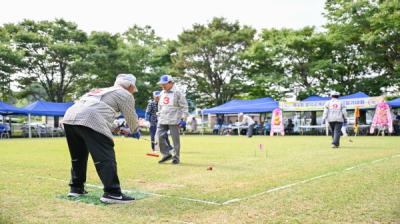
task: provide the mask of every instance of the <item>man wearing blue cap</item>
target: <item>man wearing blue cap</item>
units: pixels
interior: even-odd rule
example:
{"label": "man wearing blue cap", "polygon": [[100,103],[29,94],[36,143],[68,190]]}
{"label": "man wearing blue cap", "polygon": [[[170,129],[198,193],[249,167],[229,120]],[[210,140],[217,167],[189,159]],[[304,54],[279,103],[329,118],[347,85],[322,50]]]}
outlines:
{"label": "man wearing blue cap", "polygon": [[[172,159],[172,164],[180,164],[180,148],[179,123],[182,118],[185,120],[188,115],[188,104],[184,94],[175,88],[173,78],[169,75],[162,75],[158,84],[160,84],[163,90],[160,94],[160,99],[158,105],[159,117],[157,129],[160,151],[163,157],[158,163],[163,163],[167,161]],[[166,139],[166,135],[169,130],[172,137],[174,146],[173,148],[167,144]]]}
{"label": "man wearing blue cap", "polygon": [[156,140],[155,137],[157,129],[158,118],[157,117],[158,108],[158,104],[160,97],[160,95],[161,91],[154,91],[153,94],[153,100],[150,100],[147,106],[146,113],[146,117],[145,115],[146,120],[150,122],[150,129],[151,143],[151,147],[152,151],[155,151],[155,144]]}

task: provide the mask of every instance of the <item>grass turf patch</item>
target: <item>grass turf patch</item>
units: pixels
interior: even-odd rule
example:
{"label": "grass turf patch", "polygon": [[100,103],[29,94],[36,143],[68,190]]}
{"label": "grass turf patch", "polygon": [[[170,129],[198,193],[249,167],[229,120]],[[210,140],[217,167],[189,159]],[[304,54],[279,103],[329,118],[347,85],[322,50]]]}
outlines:
{"label": "grass turf patch", "polygon": [[[255,136],[250,139],[240,136],[182,136],[181,163],[177,166],[170,163],[158,164],[158,158],[145,156],[149,151],[149,142],[120,138],[115,139],[115,149],[122,189],[129,189],[153,196],[128,205],[100,206],[82,202],[73,202],[56,198],[56,195],[66,196],[70,174],[70,157],[65,138],[43,139],[15,139],[0,141],[0,153],[3,157],[0,161],[0,223],[173,223],[372,223],[400,223],[400,196],[398,188],[400,184],[400,137],[380,137],[374,136],[362,137],[342,138],[341,149],[330,149],[331,138],[326,136],[289,136],[281,137]],[[87,185],[95,203],[99,204],[102,193],[101,184],[92,160],[89,158],[87,176]],[[331,173],[335,174],[266,194],[257,195],[261,192],[325,175]],[[247,199],[221,206],[206,204],[191,199],[195,199],[223,203],[236,198],[243,198]],[[267,159],[263,150],[267,150],[268,155]],[[265,147],[260,150],[260,143]],[[151,194],[162,195],[155,197]]]}
{"label": "grass turf patch", "polygon": [[[88,192],[88,194],[80,196],[81,197],[68,197],[67,194],[57,195],[56,198],[64,200],[65,200],[84,203],[88,204],[106,206],[107,204],[101,202],[100,199],[103,194],[103,190],[96,188],[91,188]],[[130,190],[128,191],[124,191],[124,194],[128,195],[135,198],[135,200],[140,200],[151,196],[151,195],[138,191],[134,191]]]}

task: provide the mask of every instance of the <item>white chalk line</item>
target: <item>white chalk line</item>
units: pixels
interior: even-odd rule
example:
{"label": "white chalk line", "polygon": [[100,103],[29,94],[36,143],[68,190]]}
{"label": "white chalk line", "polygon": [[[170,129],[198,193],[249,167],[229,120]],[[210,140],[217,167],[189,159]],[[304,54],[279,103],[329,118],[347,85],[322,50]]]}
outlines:
{"label": "white chalk line", "polygon": [[195,224],[193,222],[189,222],[176,220],[168,220],[174,222],[174,223],[187,224]]}
{"label": "white chalk line", "polygon": [[228,200],[222,203],[222,205],[226,205],[239,202],[245,200],[258,197],[262,195],[286,189],[293,187],[297,185],[303,184],[319,179],[331,176],[336,175],[343,172],[353,170],[353,169],[372,164],[374,164],[388,160],[392,158],[400,157],[400,154],[396,154],[398,155],[394,155],[375,160],[369,162],[361,163],[357,165],[345,168],[343,170],[339,171],[327,172],[329,173],[324,174],[304,180],[285,185],[269,189],[255,194],[240,198],[236,198]]}
{"label": "white chalk line", "polygon": [[[166,195],[157,193],[141,191],[137,190],[125,189],[126,190],[121,190],[125,193],[140,193],[153,196],[162,197],[174,198],[177,199],[190,201],[204,203],[206,204],[221,205],[221,203],[199,199],[182,197],[176,196]],[[58,181],[69,182],[61,179],[45,177],[43,176],[39,176],[35,175],[34,177],[45,179],[58,180]],[[92,188],[103,189],[103,186],[85,183],[87,184],[84,185]]]}
{"label": "white chalk line", "polygon": [[[290,184],[280,186],[247,196],[240,198],[233,198],[221,203],[218,202],[199,199],[183,197],[161,194],[157,193],[140,191],[136,190],[123,190],[123,192],[130,193],[141,193],[154,196],[162,197],[171,198],[189,201],[207,204],[214,205],[226,205],[238,202],[249,199],[258,197],[262,195],[278,191],[287,189],[298,185],[307,183],[312,181],[331,176],[336,175],[343,172],[350,171],[356,168],[360,168],[360,167],[381,162],[394,158],[400,157],[400,154],[390,156],[368,162],[362,163],[342,169],[341,171],[336,171],[330,172],[304,180],[295,182]],[[30,175],[28,176],[39,178],[58,181],[66,182],[68,183],[69,181],[52,177],[48,177],[35,175]],[[86,186],[93,188],[103,189],[103,186],[91,184],[87,183]],[[3,173],[8,174],[10,173],[3,170],[0,170]],[[28,175],[22,174],[18,174],[22,176],[26,176]]]}

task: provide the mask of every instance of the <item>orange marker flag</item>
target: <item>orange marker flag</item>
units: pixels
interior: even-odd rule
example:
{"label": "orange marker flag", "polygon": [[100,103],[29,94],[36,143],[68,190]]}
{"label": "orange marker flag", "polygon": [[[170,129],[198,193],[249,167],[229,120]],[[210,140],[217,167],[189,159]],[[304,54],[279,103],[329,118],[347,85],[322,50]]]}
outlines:
{"label": "orange marker flag", "polygon": [[354,118],[355,116],[354,125],[354,131],[356,135],[358,134],[359,130],[359,120],[358,122],[360,115],[360,110],[359,106],[357,106],[355,107]]}

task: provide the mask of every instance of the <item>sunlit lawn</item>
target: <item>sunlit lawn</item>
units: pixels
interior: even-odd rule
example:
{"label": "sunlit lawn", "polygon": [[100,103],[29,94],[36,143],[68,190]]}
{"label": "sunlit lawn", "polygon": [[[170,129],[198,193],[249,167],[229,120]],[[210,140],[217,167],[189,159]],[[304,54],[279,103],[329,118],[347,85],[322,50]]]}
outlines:
{"label": "sunlit lawn", "polygon": [[[0,223],[177,223],[268,223],[272,222],[307,223],[400,223],[400,137],[352,137],[352,142],[347,138],[342,138],[342,148],[335,150],[330,148],[330,139],[326,137],[299,136],[295,137],[273,137],[257,136],[250,139],[240,136],[182,136],[181,164],[177,166],[169,163],[160,165],[156,162],[159,158],[144,156],[150,150],[148,141],[123,138],[115,138],[119,177],[123,189],[142,192],[149,196],[128,205],[118,205],[104,206],[64,200],[58,197],[67,193],[70,167],[69,155],[65,138],[43,139],[13,139],[0,141]],[[92,185],[102,186],[90,159],[88,173],[88,192],[97,190]],[[210,165],[213,169],[207,170]]]}

